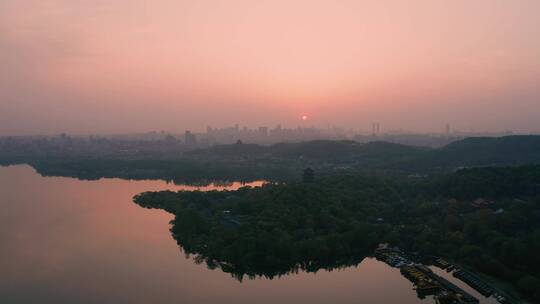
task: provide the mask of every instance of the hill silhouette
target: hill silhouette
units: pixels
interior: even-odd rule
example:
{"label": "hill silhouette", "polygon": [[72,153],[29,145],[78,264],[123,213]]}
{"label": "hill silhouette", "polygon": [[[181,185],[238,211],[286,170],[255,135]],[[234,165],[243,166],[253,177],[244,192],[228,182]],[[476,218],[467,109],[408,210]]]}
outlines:
{"label": "hill silhouette", "polygon": [[491,137],[481,137],[467,138],[450,144],[444,147],[427,151],[421,158],[412,161],[402,165],[419,170],[426,170],[435,168],[439,168],[443,169],[448,168],[473,167],[494,166],[513,166],[529,164],[536,164],[540,163],[540,136],[528,135],[522,136],[508,136],[495,138]]}
{"label": "hill silhouette", "polygon": [[106,153],[89,156],[72,152],[58,152],[54,148],[45,151],[25,146],[23,150],[0,148],[0,164],[26,163],[31,165],[44,175],[69,176],[87,179],[94,179],[102,177],[116,177],[138,179],[160,179],[186,181],[203,179],[236,180],[287,180],[299,178],[306,167],[314,168],[317,176],[372,171],[379,171],[395,174],[429,174],[452,171],[462,168],[496,166],[515,166],[533,164],[540,164],[540,136],[529,135],[527,136],[510,136],[495,138],[481,137],[464,139],[436,149],[410,146],[386,142],[361,143],[353,141],[340,141],[322,140],[293,143],[281,143],[268,146],[240,143],[214,146],[168,156],[161,154],[144,153],[144,157],[138,158],[109,157]]}

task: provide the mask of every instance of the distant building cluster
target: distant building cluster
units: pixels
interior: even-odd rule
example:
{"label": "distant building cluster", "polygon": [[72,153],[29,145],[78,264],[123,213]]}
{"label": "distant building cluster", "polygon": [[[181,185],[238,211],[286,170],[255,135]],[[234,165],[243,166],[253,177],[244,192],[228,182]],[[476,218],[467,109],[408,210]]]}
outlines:
{"label": "distant building cluster", "polygon": [[[241,127],[237,124],[231,127],[217,128],[207,126],[205,133],[194,134],[186,130],[185,139],[185,143],[189,145],[196,145],[231,144],[240,140],[244,143],[267,144],[273,144],[283,142],[297,142],[315,140],[354,140],[360,142],[383,141],[401,144],[419,146],[438,147],[443,146],[449,143],[466,137],[465,134],[450,134],[449,124],[444,131],[439,134],[418,134],[401,131],[400,130],[383,132],[381,126],[381,122],[372,123],[372,133],[367,133],[357,130],[334,127],[323,128],[309,127],[285,128],[279,125],[273,128],[263,126],[256,128]],[[197,136],[193,140],[192,136]]]}
{"label": "distant building cluster", "polygon": [[180,142],[188,148],[198,148],[210,146],[217,144],[232,144],[237,142],[266,145],[284,142],[298,142],[316,140],[353,140],[359,142],[383,141],[406,145],[437,148],[467,137],[476,136],[498,136],[513,135],[510,131],[493,133],[477,132],[461,132],[452,130],[449,123],[445,124],[440,133],[414,133],[401,130],[383,130],[380,122],[373,122],[371,132],[363,132],[363,131],[330,126],[326,128],[306,127],[286,128],[279,124],[272,128],[265,126],[250,128],[236,124],[234,126],[218,128],[210,126],[206,126],[206,132],[197,133],[187,130],[183,134],[177,135],[163,131],[139,134],[113,135],[112,138],[123,139],[150,140],[163,140]]}
{"label": "distant building cluster", "polygon": [[206,131],[198,133],[188,130],[181,133],[174,133],[162,131],[156,132],[100,135],[78,136],[70,136],[66,134],[61,134],[57,136],[48,136],[0,137],[0,143],[15,140],[22,142],[27,141],[52,141],[62,145],[71,145],[74,140],[85,140],[88,151],[93,150],[92,143],[99,143],[108,140],[113,140],[126,151],[143,150],[127,142],[166,142],[168,146],[174,146],[176,150],[187,150],[206,147],[218,144],[231,144],[240,142],[247,144],[257,144],[266,145],[284,142],[297,142],[317,140],[352,140],[363,143],[375,141],[381,141],[413,146],[420,146],[436,148],[467,137],[478,136],[498,136],[513,135],[511,131],[490,133],[482,132],[461,132],[453,130],[448,123],[444,125],[440,133],[414,133],[401,130],[383,130],[380,122],[373,122],[371,132],[343,128],[331,126],[324,128],[308,127],[286,128],[279,124],[272,128],[265,126],[254,128],[242,127],[238,124],[230,127],[218,128],[207,126]]}
{"label": "distant building cluster", "polygon": [[351,136],[343,130],[335,128],[326,130],[311,127],[283,128],[280,124],[273,128],[263,126],[253,129],[246,127],[241,128],[237,123],[234,127],[218,128],[207,127],[207,132],[204,134],[200,134],[201,139],[207,142],[224,144],[233,143],[239,140],[246,143],[269,144],[281,142],[290,142],[305,141],[323,139],[345,139]]}

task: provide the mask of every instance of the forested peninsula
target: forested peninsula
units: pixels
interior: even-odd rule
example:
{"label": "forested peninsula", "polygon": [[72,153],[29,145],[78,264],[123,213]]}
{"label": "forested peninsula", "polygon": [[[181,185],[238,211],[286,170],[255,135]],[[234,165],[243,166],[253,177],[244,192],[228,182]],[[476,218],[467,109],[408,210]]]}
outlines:
{"label": "forested peninsula", "polygon": [[364,257],[371,254],[378,243],[388,242],[412,252],[445,257],[512,285],[529,297],[537,297],[540,289],[540,175],[540,166],[494,167],[467,169],[434,178],[403,177],[399,178],[380,175],[348,175],[318,178],[311,182],[268,183],[261,187],[245,187],[235,191],[214,191],[146,192],[136,196],[133,200],[142,207],[162,209],[174,214],[171,230],[174,237],[186,253],[194,255],[196,261],[205,263],[211,268],[220,268],[240,279],[245,275],[272,277],[299,270],[314,271],[356,264]]}

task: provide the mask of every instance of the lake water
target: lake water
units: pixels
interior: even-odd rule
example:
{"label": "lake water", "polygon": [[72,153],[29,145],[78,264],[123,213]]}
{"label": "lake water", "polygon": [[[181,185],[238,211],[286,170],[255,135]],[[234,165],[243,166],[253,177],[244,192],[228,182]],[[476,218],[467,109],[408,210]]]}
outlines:
{"label": "lake water", "polygon": [[[117,179],[103,179],[96,181],[82,181],[71,178],[39,176],[30,166],[0,167],[0,303],[241,303],[398,303],[402,304],[423,303],[434,303],[433,299],[418,299],[411,283],[400,275],[399,271],[373,259],[366,259],[357,266],[338,271],[320,271],[315,274],[300,273],[271,280],[261,279],[238,281],[219,270],[208,270],[205,265],[198,265],[184,256],[169,232],[171,215],[161,210],[151,210],[142,208],[132,202],[132,196],[145,191],[194,189],[194,187],[169,184],[162,181],[132,181]],[[226,187],[232,189],[240,187],[240,182]],[[215,185],[200,189],[215,189]]]}

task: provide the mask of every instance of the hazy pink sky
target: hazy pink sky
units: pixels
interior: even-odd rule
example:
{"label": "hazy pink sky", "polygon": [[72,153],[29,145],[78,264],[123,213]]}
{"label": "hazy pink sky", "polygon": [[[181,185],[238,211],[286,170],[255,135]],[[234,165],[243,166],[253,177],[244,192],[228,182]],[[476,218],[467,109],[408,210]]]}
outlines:
{"label": "hazy pink sky", "polygon": [[309,123],[318,126],[330,124],[369,130],[372,121],[379,121],[383,130],[400,128],[418,131],[442,131],[448,121],[455,129],[540,131],[540,0],[400,0],[390,1],[304,0],[152,1],[130,0],[0,0],[0,135],[68,133],[102,133],[162,130],[180,132],[186,129],[203,130],[206,125],[221,126],[237,123],[250,126],[273,125],[298,126],[304,113],[309,115]]}

